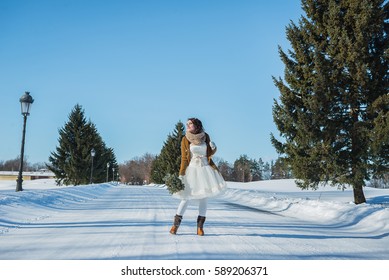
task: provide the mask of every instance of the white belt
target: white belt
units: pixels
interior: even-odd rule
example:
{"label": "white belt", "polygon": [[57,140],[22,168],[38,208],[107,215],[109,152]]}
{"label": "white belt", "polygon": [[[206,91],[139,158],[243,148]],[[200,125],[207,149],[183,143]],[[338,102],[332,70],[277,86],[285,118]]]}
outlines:
{"label": "white belt", "polygon": [[195,155],[194,157],[193,155],[191,162],[193,161],[193,165],[194,163],[195,165],[203,167],[203,166],[208,165],[208,162],[203,160],[204,159],[206,159],[206,156],[200,155]]}

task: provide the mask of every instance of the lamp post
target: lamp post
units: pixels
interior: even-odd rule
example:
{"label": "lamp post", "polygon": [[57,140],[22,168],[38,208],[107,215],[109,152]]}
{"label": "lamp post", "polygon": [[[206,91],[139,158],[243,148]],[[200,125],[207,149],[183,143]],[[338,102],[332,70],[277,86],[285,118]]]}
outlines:
{"label": "lamp post", "polygon": [[116,168],[112,167],[113,177],[113,182],[115,182],[115,169]]}
{"label": "lamp post", "polygon": [[25,92],[25,94],[20,98],[21,108],[21,112],[23,116],[24,120],[23,127],[22,141],[21,150],[20,161],[19,172],[17,181],[16,192],[21,191],[23,191],[22,184],[23,180],[22,177],[23,167],[24,153],[25,137],[26,125],[27,117],[29,114],[31,105],[34,101],[35,100],[31,97],[29,92]]}
{"label": "lamp post", "polygon": [[108,173],[109,175],[109,170],[110,164],[108,161],[107,166],[107,174],[106,181],[107,183],[109,179],[108,175],[109,177]]}
{"label": "lamp post", "polygon": [[94,157],[96,153],[94,148],[92,148],[91,151],[91,158],[92,156],[91,165],[91,171],[90,180],[90,184],[94,183],[93,182],[93,163]]}

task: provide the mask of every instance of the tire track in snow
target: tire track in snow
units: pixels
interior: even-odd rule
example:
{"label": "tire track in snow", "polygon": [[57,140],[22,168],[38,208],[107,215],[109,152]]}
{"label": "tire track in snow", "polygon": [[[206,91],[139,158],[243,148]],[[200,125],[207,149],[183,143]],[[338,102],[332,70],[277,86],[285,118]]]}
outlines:
{"label": "tire track in snow", "polygon": [[[246,252],[239,253],[244,257],[246,253],[246,258],[265,259],[297,259],[306,258],[307,255],[317,256],[320,251],[313,245],[298,238],[288,238],[287,246],[285,246],[285,240],[276,236],[282,236],[282,230],[292,224],[300,224],[299,220],[295,218],[283,216],[283,215],[266,210],[262,210],[251,206],[240,204],[236,201],[232,202],[221,200],[221,204],[228,208],[232,214],[231,221],[231,226],[236,228],[230,235],[232,239],[239,239],[239,243],[246,245],[237,247],[241,250],[246,247]],[[297,255],[295,248],[303,248],[304,256]],[[233,244],[230,239],[226,244]],[[250,232],[247,231],[247,226],[250,230]],[[245,218],[244,222],[240,221]],[[278,222],[277,226],[274,225]]]}
{"label": "tire track in snow", "polygon": [[[240,259],[268,259],[267,252],[271,251],[273,255],[280,256],[288,256],[291,254],[286,249],[272,242],[267,238],[262,236],[264,232],[269,233],[269,230],[265,230],[261,225],[260,221],[269,216],[281,216],[281,215],[239,204],[221,200],[216,203],[222,206],[229,211],[215,211],[215,220],[226,220],[225,214],[228,213],[229,217],[226,218],[230,221],[224,226],[226,232],[225,233],[217,231],[217,227],[211,232],[224,240],[223,243],[230,245],[231,250],[235,250]],[[246,214],[242,216],[242,210]]]}

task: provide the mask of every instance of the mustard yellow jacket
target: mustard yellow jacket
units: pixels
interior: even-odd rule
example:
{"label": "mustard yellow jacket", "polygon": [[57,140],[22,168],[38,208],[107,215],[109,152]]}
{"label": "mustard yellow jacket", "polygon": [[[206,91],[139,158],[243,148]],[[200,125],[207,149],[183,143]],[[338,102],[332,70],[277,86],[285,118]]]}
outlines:
{"label": "mustard yellow jacket", "polygon": [[[190,144],[190,143],[186,137],[184,136],[181,142],[181,163],[180,168],[179,175],[185,175],[186,168],[187,168],[191,159]],[[209,134],[205,133],[206,138],[205,141],[207,146],[207,150],[206,155],[210,166],[215,169],[218,170],[217,166],[215,164],[211,158],[213,154],[215,154],[217,149],[212,150],[210,146],[210,139]]]}

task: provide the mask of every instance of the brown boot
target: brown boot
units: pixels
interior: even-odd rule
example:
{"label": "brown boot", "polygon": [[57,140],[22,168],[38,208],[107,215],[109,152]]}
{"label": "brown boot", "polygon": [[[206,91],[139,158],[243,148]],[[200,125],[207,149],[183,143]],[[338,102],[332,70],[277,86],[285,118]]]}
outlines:
{"label": "brown boot", "polygon": [[197,235],[202,236],[204,235],[203,227],[206,217],[202,216],[198,216],[197,221]]}
{"label": "brown boot", "polygon": [[173,225],[171,229],[170,228],[170,233],[172,234],[176,234],[179,226],[180,226],[182,220],[182,216],[180,215],[175,215]]}

